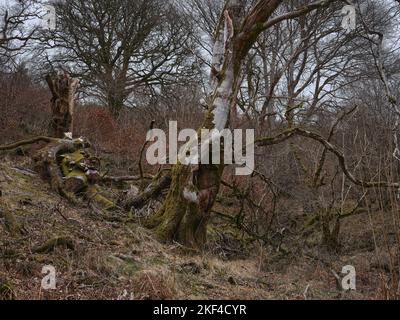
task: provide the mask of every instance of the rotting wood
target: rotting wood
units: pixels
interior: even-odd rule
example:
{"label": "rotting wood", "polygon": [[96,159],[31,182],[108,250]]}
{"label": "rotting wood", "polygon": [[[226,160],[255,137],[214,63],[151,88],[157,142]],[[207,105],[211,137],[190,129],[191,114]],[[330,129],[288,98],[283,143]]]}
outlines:
{"label": "rotting wood", "polygon": [[63,138],[66,132],[73,134],[73,119],[75,99],[74,98],[79,81],[71,77],[65,72],[64,73],[48,75],[45,77],[52,94],[51,105],[52,117],[49,129],[49,135],[58,138]]}

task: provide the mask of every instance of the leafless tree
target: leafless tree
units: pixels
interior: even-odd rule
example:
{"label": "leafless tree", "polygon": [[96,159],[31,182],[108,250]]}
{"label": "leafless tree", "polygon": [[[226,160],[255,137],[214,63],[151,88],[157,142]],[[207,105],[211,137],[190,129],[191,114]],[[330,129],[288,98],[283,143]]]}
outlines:
{"label": "leafless tree", "polygon": [[181,78],[192,75],[192,71],[190,43],[191,27],[186,19],[170,1],[152,0],[129,1],[125,0],[109,1],[105,0],[95,1],[72,0],[54,2],[57,13],[57,31],[47,33],[48,47],[57,49],[56,54],[50,54],[49,60],[54,64],[69,67],[74,75],[79,77],[81,81],[81,88],[89,88],[88,92],[106,104],[114,115],[118,116],[123,106],[129,104],[135,92],[144,87],[155,87],[159,90]]}
{"label": "leafless tree", "polygon": [[8,62],[14,58],[30,45],[31,41],[37,38],[37,33],[39,28],[38,22],[42,16],[41,11],[39,7],[40,1],[34,0],[22,0],[16,2],[9,6],[3,4],[0,8],[0,60],[3,66]]}
{"label": "leafless tree", "polygon": [[[240,1],[232,0],[227,2],[217,26],[214,41],[211,68],[211,92],[207,100],[209,108],[202,128],[222,130],[229,125],[231,110],[236,109],[237,97],[240,88],[242,76],[242,66],[249,52],[262,32],[271,28],[280,22],[299,17],[315,10],[327,7],[335,1],[320,1],[310,2],[294,9],[280,14],[275,14],[282,1],[261,0],[248,7],[247,1]],[[157,234],[164,240],[177,240],[190,247],[201,247],[205,241],[207,224],[210,218],[210,213],[220,189],[222,166],[201,165],[197,168],[184,167],[178,164],[173,171],[173,176],[171,188],[162,209],[152,220],[149,225],[155,229]],[[196,199],[186,196],[188,190],[196,194]],[[302,132],[296,129],[295,134]],[[330,143],[323,142],[327,147]],[[313,138],[319,139],[316,134]],[[320,138],[321,142],[326,140]]]}

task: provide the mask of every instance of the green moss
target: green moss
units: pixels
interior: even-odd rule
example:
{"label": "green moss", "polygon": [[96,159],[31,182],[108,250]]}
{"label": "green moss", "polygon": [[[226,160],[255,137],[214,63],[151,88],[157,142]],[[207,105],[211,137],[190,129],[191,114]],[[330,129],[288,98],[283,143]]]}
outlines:
{"label": "green moss", "polygon": [[154,217],[149,220],[148,224],[153,230],[157,238],[162,241],[172,241],[174,238],[180,223],[186,211],[186,203],[182,197],[183,186],[185,186],[190,171],[189,167],[178,164],[172,170],[172,180],[169,192],[162,208]]}
{"label": "green moss", "polygon": [[65,177],[69,176],[76,165],[78,165],[81,161],[85,159],[85,158],[84,154],[82,150],[79,150],[75,152],[70,154],[63,155],[63,159],[61,163],[61,168],[62,172]]}
{"label": "green moss", "polygon": [[100,205],[101,208],[105,210],[111,210],[115,208],[115,204],[113,202],[102,195],[97,186],[93,185],[94,186],[89,186],[87,190],[87,196],[90,200],[95,202],[96,204]]}
{"label": "green moss", "polygon": [[214,114],[212,108],[209,108],[206,113],[204,119],[203,123],[202,128],[206,129],[210,129],[210,130],[214,128],[214,123],[213,125],[214,119]]}

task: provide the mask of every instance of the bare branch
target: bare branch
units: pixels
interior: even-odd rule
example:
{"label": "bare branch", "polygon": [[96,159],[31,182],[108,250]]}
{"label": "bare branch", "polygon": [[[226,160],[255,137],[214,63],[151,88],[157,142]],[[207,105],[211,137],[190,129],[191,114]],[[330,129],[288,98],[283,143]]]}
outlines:
{"label": "bare branch", "polygon": [[347,166],[345,158],[342,152],[335,146],[319,134],[306,130],[299,128],[293,128],[282,133],[274,137],[270,138],[260,138],[256,140],[256,145],[263,146],[276,145],[296,136],[301,136],[312,139],[318,142],[323,145],[326,149],[337,157],[340,166],[344,173],[350,181],[357,185],[367,188],[379,187],[394,188],[400,188],[400,183],[384,182],[366,182],[359,179],[354,176],[350,171]]}

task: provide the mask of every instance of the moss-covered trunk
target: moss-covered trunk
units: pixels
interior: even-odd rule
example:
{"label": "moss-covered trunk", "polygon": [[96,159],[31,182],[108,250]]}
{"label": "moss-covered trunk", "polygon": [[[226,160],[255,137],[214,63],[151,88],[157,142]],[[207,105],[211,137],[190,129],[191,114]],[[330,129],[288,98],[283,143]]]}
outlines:
{"label": "moss-covered trunk", "polygon": [[[221,131],[229,126],[230,112],[236,108],[237,97],[241,81],[241,71],[243,62],[258,37],[265,29],[265,23],[272,15],[282,2],[278,0],[260,1],[246,14],[246,0],[228,0],[225,6],[216,30],[211,66],[211,84],[212,90],[208,98],[209,107],[205,117],[203,128]],[[224,165],[200,165],[194,168],[177,165],[173,170],[171,187],[162,209],[152,220],[150,224],[160,238],[166,240],[177,240],[184,245],[193,248],[200,248],[205,244],[207,224],[210,218],[210,214],[218,193]],[[312,10],[313,5],[304,10]]]}
{"label": "moss-covered trunk", "polygon": [[[165,241],[176,241],[187,247],[194,249],[201,249],[206,242],[207,226],[210,219],[212,209],[219,191],[222,173],[224,168],[223,157],[221,157],[221,164],[202,164],[195,166],[176,165],[173,169],[172,176],[172,183],[167,197],[161,210],[151,220],[149,224],[159,238]],[[236,107],[236,102],[240,81],[241,64],[243,59],[240,54],[241,46],[241,39],[238,30],[243,19],[244,11],[244,1],[229,0],[218,26],[215,39],[212,62],[211,79],[212,90],[208,98],[209,108],[205,115],[202,129],[221,131],[228,128],[231,110]],[[211,134],[210,140],[214,139]]]}
{"label": "moss-covered trunk", "polygon": [[206,242],[207,225],[210,219],[211,211],[219,191],[220,181],[220,176],[223,169],[223,165],[213,166],[200,166],[197,170],[193,170],[190,166],[176,165],[173,170],[171,187],[161,210],[149,222],[149,227],[153,229],[158,238],[163,241],[176,241],[184,245],[189,248],[201,249]]}

